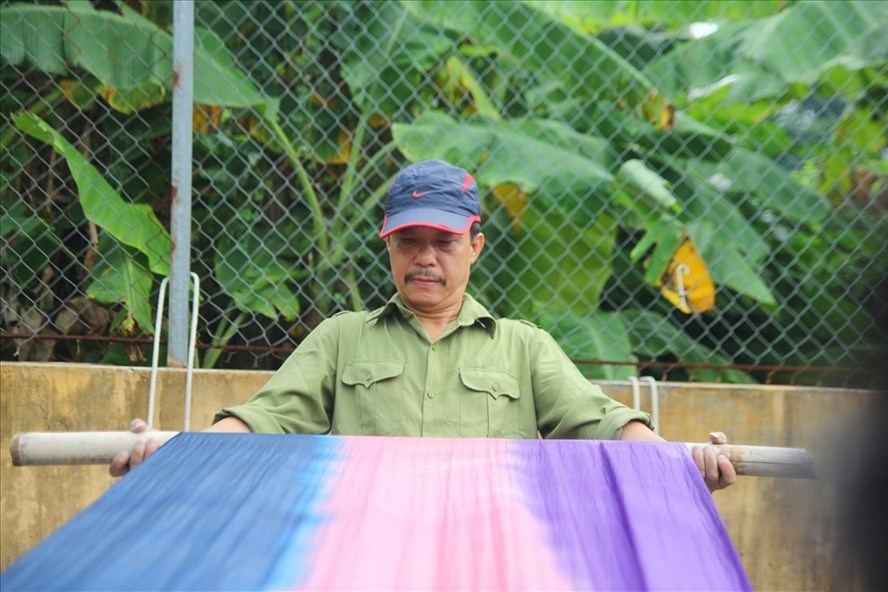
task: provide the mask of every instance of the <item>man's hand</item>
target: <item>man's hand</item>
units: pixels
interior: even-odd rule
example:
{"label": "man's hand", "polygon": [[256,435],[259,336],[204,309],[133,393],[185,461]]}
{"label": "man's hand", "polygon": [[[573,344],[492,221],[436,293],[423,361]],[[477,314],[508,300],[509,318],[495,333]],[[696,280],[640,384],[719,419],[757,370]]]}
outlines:
{"label": "man's hand", "polygon": [[[163,444],[159,441],[148,436],[137,441],[132,450],[121,452],[115,456],[109,467],[109,472],[112,477],[122,477],[144,461]],[[222,419],[216,423],[201,431],[206,432],[251,433],[250,427],[237,417],[231,416]],[[131,423],[130,429],[133,433],[140,434],[151,432],[143,419],[134,419]]]}
{"label": "man's hand", "polygon": [[[736,470],[726,456],[717,453],[717,449],[711,445],[694,446],[691,452],[693,458],[710,492],[726,488],[736,482]],[[653,432],[642,422],[634,420],[624,426],[619,438],[621,440],[648,441],[666,441]],[[728,444],[727,435],[721,432],[711,432],[709,437],[712,444]]]}
{"label": "man's hand", "polygon": [[[691,452],[693,458],[705,481],[710,493],[725,488],[736,483],[736,471],[728,458],[717,453],[717,449],[709,444],[704,446],[694,446]],[[725,434],[721,432],[711,432],[709,437],[712,444],[727,444],[728,440]]]}
{"label": "man's hand", "polygon": [[[140,464],[152,454],[160,447],[160,443],[156,440],[146,438],[136,442],[131,451],[123,451],[116,455],[112,461],[109,468],[109,472],[112,477],[121,477]],[[147,424],[141,419],[134,419],[131,423],[130,430],[138,434],[145,433],[149,431]]]}

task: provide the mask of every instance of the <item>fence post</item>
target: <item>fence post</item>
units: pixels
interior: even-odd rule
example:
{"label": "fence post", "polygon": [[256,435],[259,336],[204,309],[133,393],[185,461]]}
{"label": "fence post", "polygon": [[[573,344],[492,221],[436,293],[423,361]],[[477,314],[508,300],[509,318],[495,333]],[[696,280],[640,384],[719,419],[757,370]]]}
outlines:
{"label": "fence post", "polygon": [[172,243],[170,285],[170,309],[168,330],[169,344],[166,363],[170,366],[185,367],[188,356],[188,339],[189,321],[188,312],[190,273],[192,163],[193,77],[194,35],[194,6],[192,0],[175,0],[173,4],[173,87],[171,197],[171,233]]}

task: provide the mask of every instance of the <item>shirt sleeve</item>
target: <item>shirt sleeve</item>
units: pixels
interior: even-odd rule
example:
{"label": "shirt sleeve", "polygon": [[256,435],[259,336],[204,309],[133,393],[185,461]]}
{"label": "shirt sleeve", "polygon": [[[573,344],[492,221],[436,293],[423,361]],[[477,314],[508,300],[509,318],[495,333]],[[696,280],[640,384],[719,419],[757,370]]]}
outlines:
{"label": "shirt sleeve", "polygon": [[652,428],[651,416],[646,413],[632,409],[606,395],[600,387],[589,382],[550,335],[541,329],[537,329],[531,344],[531,367],[538,427],[543,438],[558,439],[618,439],[623,427],[631,421],[638,420]]}
{"label": "shirt sleeve", "polygon": [[214,417],[214,423],[226,417],[234,416],[246,423],[253,433],[292,434],[325,434],[330,431],[336,371],[335,367],[339,333],[334,316],[318,325],[297,348],[261,389],[244,404],[220,409]]}

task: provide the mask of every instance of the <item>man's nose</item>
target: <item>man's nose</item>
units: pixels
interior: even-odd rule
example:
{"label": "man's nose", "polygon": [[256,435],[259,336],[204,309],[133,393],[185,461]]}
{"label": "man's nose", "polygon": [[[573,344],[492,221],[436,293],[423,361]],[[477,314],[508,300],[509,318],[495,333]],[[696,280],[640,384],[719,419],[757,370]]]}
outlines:
{"label": "man's nose", "polygon": [[420,244],[417,250],[416,257],[417,263],[427,265],[434,263],[436,257],[433,244],[430,243]]}

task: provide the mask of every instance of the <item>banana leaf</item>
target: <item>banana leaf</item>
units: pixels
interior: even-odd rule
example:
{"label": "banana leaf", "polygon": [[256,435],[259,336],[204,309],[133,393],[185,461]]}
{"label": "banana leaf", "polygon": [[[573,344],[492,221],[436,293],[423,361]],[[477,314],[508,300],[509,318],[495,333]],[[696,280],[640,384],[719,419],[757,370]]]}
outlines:
{"label": "banana leaf", "polygon": [[534,321],[553,335],[559,335],[558,343],[570,358],[579,362],[577,366],[586,378],[601,380],[625,380],[638,374],[634,365],[607,365],[583,363],[585,361],[595,361],[600,360],[626,362],[635,362],[639,359],[634,354],[628,332],[619,314],[597,311],[581,316],[548,304],[538,306],[538,311],[533,317]]}
{"label": "banana leaf", "polygon": [[[130,10],[125,17],[108,11],[40,5],[15,4],[0,7],[0,56],[4,62],[18,66],[30,66],[50,74],[66,74],[74,68],[83,69],[100,81],[97,92],[105,97],[114,108],[127,113],[168,100],[173,87],[172,38],[170,34]],[[227,59],[205,51],[196,43],[193,67],[194,77],[194,99],[196,103],[237,107],[261,107],[266,100],[244,74],[232,66]],[[201,33],[195,36],[199,41],[212,33]]]}
{"label": "banana leaf", "polygon": [[521,2],[466,0],[443,2],[435,0],[421,0],[401,3],[411,12],[424,19],[428,19],[471,39],[474,44],[497,49],[531,72],[552,72],[557,74],[570,94],[583,97],[618,97],[635,106],[656,95],[657,91],[645,75],[595,37],[581,33],[533,5]]}
{"label": "banana leaf", "polygon": [[491,187],[506,183],[515,184],[531,197],[531,201],[539,200],[541,209],[553,208],[581,227],[592,224],[601,213],[610,211],[613,206],[609,193],[614,157],[607,143],[603,139],[577,133],[567,126],[556,122],[537,120],[510,120],[494,124],[481,120],[458,121],[438,112],[426,112],[411,124],[393,124],[393,136],[400,150],[410,159],[415,161],[433,158],[441,158],[474,172],[479,183]]}
{"label": "banana leaf", "polygon": [[[762,209],[766,207],[794,221],[809,224],[816,227],[824,222],[831,212],[831,207],[827,199],[814,190],[803,184],[787,169],[776,162],[758,153],[738,148],[730,157],[712,168],[713,174],[717,174],[729,184],[731,191],[745,192],[751,195]],[[700,167],[706,167],[705,163],[700,163]]]}
{"label": "banana leaf", "polygon": [[537,301],[578,316],[590,315],[598,309],[601,293],[613,273],[609,263],[615,247],[616,226],[612,217],[603,215],[591,225],[578,226],[557,212],[544,212],[531,199],[524,210],[519,227],[502,219],[502,213],[495,211],[483,222],[488,242],[487,248],[495,252],[482,257],[481,266],[488,281],[478,280],[486,285],[489,292],[488,301],[494,302],[504,299],[514,306],[508,310],[500,310],[505,315],[521,315]]}
{"label": "banana leaf", "polygon": [[115,330],[124,335],[133,334],[136,325],[146,334],[154,334],[150,296],[153,280],[151,272],[141,263],[139,255],[108,235],[103,234],[99,243],[100,256],[91,276],[92,280],[87,288],[87,295],[98,302],[109,303],[124,303],[124,312],[115,320]]}
{"label": "banana leaf", "polygon": [[711,94],[727,86],[732,90],[724,97],[724,102],[747,103],[781,95],[795,82],[814,88],[824,78],[837,76],[835,67],[850,72],[869,70],[877,72],[884,67],[888,56],[888,44],[884,43],[888,18],[888,3],[849,0],[842,2],[797,2],[771,17],[739,23],[722,24],[714,33],[678,48],[652,64],[645,72],[663,91],[671,95],[686,94],[691,100]]}
{"label": "banana leaf", "polygon": [[65,158],[79,190],[79,202],[86,217],[121,242],[132,247],[147,257],[149,270],[163,276],[169,275],[171,246],[170,236],[148,205],[127,203],[77,149],[41,119],[29,113],[13,115],[16,127],[38,140],[51,144],[58,153]]}
{"label": "banana leaf", "polygon": [[333,40],[343,53],[342,73],[357,103],[365,113],[389,114],[409,106],[424,81],[424,72],[437,64],[442,56],[454,49],[457,36],[418,18],[400,2],[381,2],[377,3],[359,3],[344,5],[349,11],[343,21],[342,30]]}
{"label": "banana leaf", "polygon": [[585,32],[597,32],[602,29],[633,25],[662,28],[682,27],[689,23],[758,18],[775,14],[783,8],[785,0],[751,0],[742,2],[726,2],[722,0],[673,0],[667,3],[660,0],[598,0],[591,2],[584,0],[561,0],[554,2],[547,0],[525,0],[526,4],[549,14],[566,24]]}
{"label": "banana leaf", "polygon": [[5,197],[0,197],[0,211],[4,212],[0,220],[0,235],[4,240],[5,249],[0,249],[0,260],[5,272],[22,285],[27,285],[42,270],[51,264],[53,257],[60,251],[72,256],[61,242],[49,224],[40,216],[36,214],[18,197]]}
{"label": "banana leaf", "polygon": [[[632,343],[632,349],[636,354],[651,358],[669,357],[684,363],[700,363],[722,365],[727,365],[731,361],[715,351],[695,341],[666,318],[652,312],[637,310],[624,310],[619,315],[625,324]],[[753,379],[743,372],[736,370],[719,371],[708,369],[689,370],[691,380],[708,382],[755,383]]]}
{"label": "banana leaf", "polygon": [[662,177],[654,171],[650,170],[640,159],[628,159],[621,164],[616,174],[614,181],[615,189],[628,197],[626,205],[640,206],[646,210],[656,214],[664,210],[677,213],[681,208],[678,201],[671,191],[670,184]]}
{"label": "banana leaf", "polygon": [[578,131],[608,139],[614,146],[641,151],[647,154],[660,153],[683,158],[696,158],[713,161],[718,161],[728,156],[736,145],[736,140],[723,132],[704,125],[686,113],[677,110],[674,115],[674,125],[667,129],[660,129],[632,112],[606,100],[588,101],[578,101],[571,98],[556,98],[551,95],[536,97],[532,95],[534,107],[549,113],[554,119],[567,122]]}
{"label": "banana leaf", "polygon": [[297,317],[301,309],[299,300],[290,287],[290,282],[308,276],[308,270],[296,268],[278,255],[282,252],[279,244],[283,239],[258,238],[269,236],[260,228],[253,228],[239,234],[237,239],[223,237],[219,240],[214,263],[215,276],[220,286],[233,300],[238,309],[247,312],[255,312],[271,319],[277,319],[279,315],[291,321]]}
{"label": "banana leaf", "polygon": [[718,285],[726,286],[767,306],[776,305],[776,300],[772,292],[762,278],[763,265],[753,260],[734,245],[736,240],[721,229],[707,222],[697,220],[687,225],[688,233],[697,245],[700,253],[709,268],[712,279]]}

